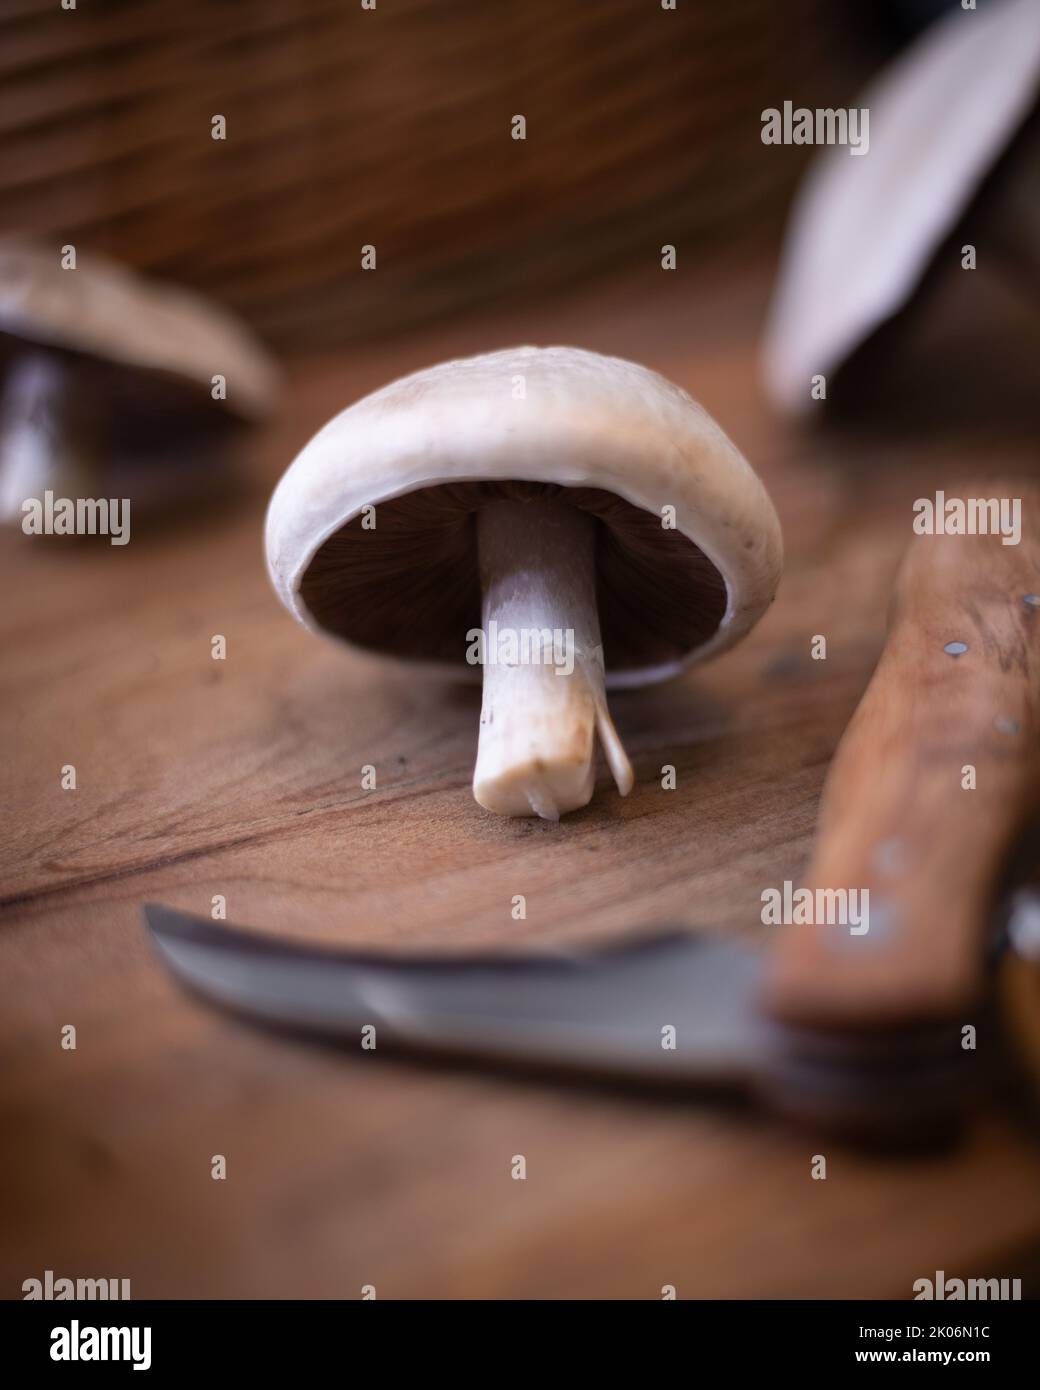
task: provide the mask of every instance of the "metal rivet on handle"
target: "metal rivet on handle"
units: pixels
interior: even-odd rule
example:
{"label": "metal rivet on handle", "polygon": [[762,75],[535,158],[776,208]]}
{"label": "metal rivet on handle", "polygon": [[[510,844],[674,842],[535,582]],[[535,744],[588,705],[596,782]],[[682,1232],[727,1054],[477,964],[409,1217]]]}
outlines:
{"label": "metal rivet on handle", "polygon": [[966,653],[969,649],[967,644],[961,641],[951,641],[944,645],[943,651],[947,654],[956,657]]}
{"label": "metal rivet on handle", "polygon": [[998,716],[993,720],[994,728],[999,732],[1005,734],[1013,735],[1019,733],[1019,725],[1017,721],[1003,716]]}
{"label": "metal rivet on handle", "polygon": [[1040,898],[1035,887],[1018,891],[1013,897],[1007,928],[1009,940],[1016,953],[1024,959],[1040,964]]}
{"label": "metal rivet on handle", "polygon": [[885,898],[876,898],[868,907],[869,936],[874,944],[887,941],[898,933],[900,925],[900,915],[896,906]]}
{"label": "metal rivet on handle", "polygon": [[901,924],[899,910],[894,903],[882,896],[874,895],[863,900],[864,920],[860,925],[868,929],[854,935],[847,926],[836,926],[830,936],[829,943],[835,950],[844,951],[891,946],[900,932]]}
{"label": "metal rivet on handle", "polygon": [[898,874],[905,865],[906,855],[906,846],[899,838],[894,837],[881,842],[875,847],[872,857],[873,866],[877,872],[886,875]]}
{"label": "metal rivet on handle", "polygon": [[1040,607],[1040,595],[1034,594],[1028,594],[1023,597],[1023,602],[1031,607]]}

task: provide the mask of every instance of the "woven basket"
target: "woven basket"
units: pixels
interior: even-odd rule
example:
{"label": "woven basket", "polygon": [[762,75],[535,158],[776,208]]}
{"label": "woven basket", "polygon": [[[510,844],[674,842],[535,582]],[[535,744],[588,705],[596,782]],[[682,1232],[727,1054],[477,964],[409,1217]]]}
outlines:
{"label": "woven basket", "polygon": [[[373,12],[350,0],[81,0],[75,11],[62,11],[56,0],[5,0],[0,12],[0,215],[5,229],[107,252],[143,269],[196,286],[236,308],[272,342],[287,351],[340,344],[511,294],[531,294],[606,266],[658,255],[665,241],[688,251],[742,235],[777,212],[799,163],[760,144],[760,111],[789,97],[811,102],[826,69],[819,0],[681,0],[673,13],[650,0],[381,0]],[[377,246],[378,271],[361,270],[361,246]],[[509,137],[514,114],[526,116],[527,140]],[[227,140],[211,139],[211,117],[226,117]]]}

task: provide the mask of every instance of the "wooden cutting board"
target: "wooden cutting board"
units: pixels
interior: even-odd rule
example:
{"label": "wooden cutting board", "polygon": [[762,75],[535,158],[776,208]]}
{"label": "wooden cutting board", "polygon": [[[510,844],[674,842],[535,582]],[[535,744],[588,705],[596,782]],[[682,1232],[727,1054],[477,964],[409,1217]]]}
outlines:
{"label": "wooden cutting board", "polygon": [[[234,923],[325,940],[448,947],[588,939],[672,920],[732,932],[759,931],[760,892],[803,869],[826,765],[881,648],[890,579],[910,528],[910,501],[964,476],[1035,467],[1036,407],[997,408],[964,381],[920,368],[917,421],[895,408],[891,425],[825,433],[796,431],[773,418],[758,394],[753,350],[767,273],[737,268],[681,281],[650,272],[605,291],[444,329],[376,351],[297,362],[283,418],[244,452],[241,505],[162,532],[140,525],[127,548],[2,536],[4,773],[0,937],[0,1296],[19,1296],[22,1279],[43,1274],[130,1277],[134,1296],[356,1296],[371,1283],[382,1297],[651,1297],[672,1283],[680,1296],[907,1296],[922,1275],[1030,1277],[1040,1245],[1040,1169],[1033,1140],[998,1110],[974,1120],[957,1152],[912,1159],[864,1154],[751,1113],[336,1052],[269,1035],[191,1001],[153,961],[139,907],[151,899],[205,914],[219,893]],[[407,681],[314,639],[291,622],[268,591],[259,541],[266,492],[298,446],[334,411],[391,377],[441,358],[521,341],[566,342],[641,359],[697,394],[763,474],[781,514],[790,561],[777,603],[750,639],[727,657],[664,688],[617,698],[612,707],[638,772],[635,792],[618,800],[604,771],[593,805],[560,823],[499,821],[480,811],[468,791],[477,730],[477,693]],[[377,767],[378,790],[361,791],[361,765]],[[77,790],[60,790],[63,765],[76,765]],[[527,921],[511,919],[513,894],[526,895]],[[662,765],[675,765],[677,789],[661,790]],[[818,1153],[828,1157],[826,1182],[809,1177]],[[210,659],[215,634],[227,637],[227,660]],[[216,1154],[227,1157],[227,1181],[210,1178]],[[76,1051],[60,1047],[65,1024],[77,1027]],[[817,634],[827,636],[827,660],[809,657]],[[527,1157],[526,1181],[510,1178],[516,1154]]]}

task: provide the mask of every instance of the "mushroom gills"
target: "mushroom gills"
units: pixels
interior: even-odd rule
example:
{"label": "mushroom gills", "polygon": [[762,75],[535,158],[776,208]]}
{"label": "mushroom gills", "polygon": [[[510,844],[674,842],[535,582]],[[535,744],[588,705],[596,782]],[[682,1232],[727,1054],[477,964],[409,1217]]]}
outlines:
{"label": "mushroom gills", "polygon": [[594,789],[597,732],[620,793],[627,796],[634,782],[633,769],[612,721],[606,701],[603,652],[596,598],[596,518],[558,500],[495,500],[481,506],[476,517],[482,605],[483,696],[473,789],[476,800],[491,812],[511,816],[537,815],[552,820],[589,803]]}

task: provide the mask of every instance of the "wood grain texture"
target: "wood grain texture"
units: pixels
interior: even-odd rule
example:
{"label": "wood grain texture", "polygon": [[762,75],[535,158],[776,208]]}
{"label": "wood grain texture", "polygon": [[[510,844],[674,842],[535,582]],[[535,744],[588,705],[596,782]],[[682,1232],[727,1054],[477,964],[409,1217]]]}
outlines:
{"label": "wood grain texture", "polygon": [[[662,288],[660,273],[618,284],[609,297],[580,296],[358,354],[300,363],[284,416],[245,455],[242,507],[165,532],[138,530],[127,548],[1,538],[4,752],[0,871],[6,907],[0,920],[0,1295],[19,1297],[21,1280],[43,1272],[130,1277],[134,1296],[355,1296],[369,1282],[385,1297],[657,1297],[668,1282],[683,1296],[908,1296],[913,1279],[935,1272],[1017,1276],[1040,1241],[1040,1187],[1035,1144],[999,1109],[979,1116],[956,1151],[906,1160],[871,1156],[749,1113],[316,1049],[247,1027],[187,998],[155,962],[140,921],[140,904],[153,899],[204,914],[220,892],[235,923],[317,939],[427,947],[585,939],[670,920],[731,932],[759,931],[760,891],[804,871],[824,770],[880,651],[892,578],[910,532],[910,501],[960,477],[1033,468],[1036,420],[970,416],[970,394],[961,393],[957,437],[906,425],[856,436],[793,433],[764,410],[756,386],[752,347],[766,281],[743,266]],[[266,585],[259,538],[266,492],[294,452],[333,411],[392,377],[454,354],[541,338],[642,359],[695,393],[762,472],[783,520],[790,565],[776,604],[750,638],[722,660],[667,686],[619,697],[613,711],[637,769],[636,790],[621,802],[602,771],[593,804],[560,824],[503,821],[479,811],[469,792],[480,694],[412,682],[320,642],[289,621]],[[828,1154],[828,1181],[810,1181],[811,1156]],[[227,1155],[228,1181],[210,1180],[211,1155]],[[828,661],[810,660],[810,640],[828,633]],[[77,765],[78,790],[60,791],[60,767]],[[378,790],[360,791],[362,764],[377,766]],[[527,921],[510,919],[511,895],[527,894]],[[527,1182],[509,1180],[516,1153],[528,1157]],[[210,660],[214,633],[228,637],[227,661]],[[59,1047],[64,1024],[78,1027],[76,1052]],[[663,764],[677,767],[677,790],[660,790]]]}

